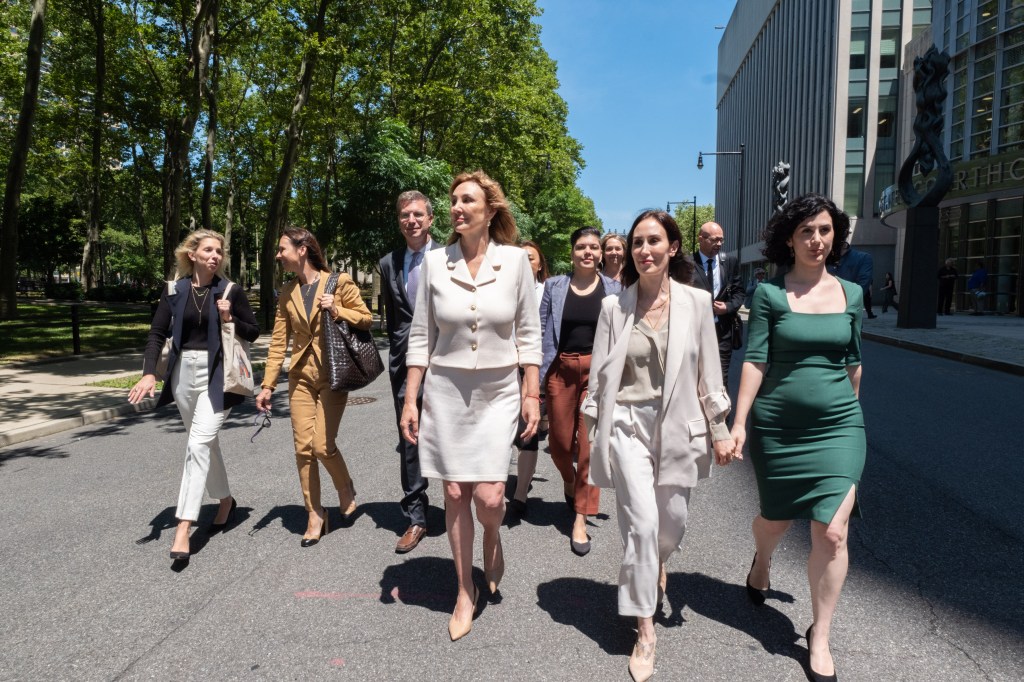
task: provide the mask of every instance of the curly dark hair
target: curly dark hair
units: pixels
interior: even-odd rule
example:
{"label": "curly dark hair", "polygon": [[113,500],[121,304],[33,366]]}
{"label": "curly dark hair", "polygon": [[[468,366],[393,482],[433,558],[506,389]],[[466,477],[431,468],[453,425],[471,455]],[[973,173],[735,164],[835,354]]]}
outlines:
{"label": "curly dark hair", "polygon": [[800,223],[825,211],[829,213],[833,224],[834,237],[831,250],[826,260],[828,264],[836,264],[840,259],[842,246],[847,240],[850,230],[850,218],[830,199],[819,194],[807,193],[785,204],[782,211],[775,213],[766,225],[762,233],[764,245],[762,252],[766,259],[777,266],[788,267],[794,263],[794,258],[787,243]]}
{"label": "curly dark hair", "polygon": [[627,256],[624,260],[622,275],[622,283],[625,288],[633,284],[639,279],[639,274],[632,255],[633,236],[637,226],[646,219],[651,218],[657,221],[664,228],[669,242],[677,242],[678,246],[676,253],[669,262],[669,276],[678,282],[689,285],[692,281],[692,277],[695,266],[692,260],[684,253],[681,232],[674,218],[667,212],[656,209],[649,209],[642,212],[633,222],[626,239]]}

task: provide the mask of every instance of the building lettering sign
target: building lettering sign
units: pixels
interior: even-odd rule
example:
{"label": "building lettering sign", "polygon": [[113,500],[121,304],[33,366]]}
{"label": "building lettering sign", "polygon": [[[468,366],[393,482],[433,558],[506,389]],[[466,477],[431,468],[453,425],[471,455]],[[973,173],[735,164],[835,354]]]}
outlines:
{"label": "building lettering sign", "polygon": [[[982,158],[953,165],[954,181],[945,199],[961,198],[978,194],[1008,189],[1019,190],[1024,182],[1024,155],[1016,152],[1002,155]],[[883,218],[893,213],[907,208],[896,185],[892,185],[882,191],[878,204],[879,213]],[[926,178],[918,173],[914,174],[914,184],[920,193],[925,193],[934,181],[933,177]]]}

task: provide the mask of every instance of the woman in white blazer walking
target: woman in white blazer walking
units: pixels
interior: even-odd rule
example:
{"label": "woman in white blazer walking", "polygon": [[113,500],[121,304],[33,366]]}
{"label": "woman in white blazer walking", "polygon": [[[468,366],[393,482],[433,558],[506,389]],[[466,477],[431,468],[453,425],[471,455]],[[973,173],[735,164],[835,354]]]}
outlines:
{"label": "woman in white blazer walking", "polygon": [[647,680],[653,673],[656,638],[652,619],[666,587],[665,561],[680,547],[686,527],[690,492],[699,479],[709,476],[712,452],[720,465],[731,461],[733,444],[725,420],[731,405],[722,381],[717,341],[708,292],[688,286],[694,265],[681,251],[681,232],[672,217],[664,211],[648,210],[635,219],[627,238],[629,252],[622,277],[626,289],[618,296],[604,299],[594,342],[589,394],[581,407],[591,433],[590,481],[596,486],[615,488],[619,526],[625,555],[619,573],[618,614],[637,617],[638,638],[628,664],[634,680]]}
{"label": "woman in white blazer walking", "polygon": [[[422,476],[442,479],[446,506],[446,524],[458,581],[458,594],[448,631],[453,642],[471,630],[478,592],[472,581],[474,527],[471,500],[483,529],[484,574],[491,594],[496,592],[505,568],[499,530],[505,511],[504,489],[520,415],[527,426],[520,436],[528,441],[536,431],[540,418],[539,373],[541,342],[534,276],[526,252],[515,245],[519,234],[500,185],[481,171],[459,174],[452,183],[450,212],[453,234],[447,247],[429,252],[423,261],[406,358],[408,370],[406,398],[401,419],[403,437],[418,445]],[[422,414],[416,408],[416,397],[422,380],[424,389]],[[525,369],[521,389],[518,368]]]}

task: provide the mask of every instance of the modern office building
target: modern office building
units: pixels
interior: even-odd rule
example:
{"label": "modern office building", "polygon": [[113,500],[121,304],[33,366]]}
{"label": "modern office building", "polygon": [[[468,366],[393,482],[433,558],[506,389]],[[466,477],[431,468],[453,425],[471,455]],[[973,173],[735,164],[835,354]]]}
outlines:
{"label": "modern office building", "polygon": [[990,277],[983,306],[987,312],[1021,315],[1021,299],[1024,294],[1024,283],[1019,276],[1024,266],[1022,239],[1024,235],[1024,0],[937,0],[934,5],[933,30],[935,42],[952,56],[948,86],[951,94],[946,103],[945,145],[954,171],[954,184],[940,207],[940,255],[954,258],[962,279],[954,303],[959,310],[969,310],[973,304],[964,284],[977,263],[984,263]]}
{"label": "modern office building", "polygon": [[[779,160],[791,163],[790,198],[812,191],[831,196],[853,219],[853,245],[874,256],[876,292],[886,271],[894,271],[898,231],[881,223],[877,200],[883,189],[894,184],[900,160],[897,156],[897,117],[901,114],[900,79],[904,48],[917,35],[931,27],[932,0],[738,0],[719,46],[717,151],[745,150],[743,156],[718,156],[716,167],[716,214],[727,235],[726,249],[738,253],[746,274],[762,259],[760,233],[772,210],[772,169]],[[741,162],[745,176],[742,188],[736,183]]]}

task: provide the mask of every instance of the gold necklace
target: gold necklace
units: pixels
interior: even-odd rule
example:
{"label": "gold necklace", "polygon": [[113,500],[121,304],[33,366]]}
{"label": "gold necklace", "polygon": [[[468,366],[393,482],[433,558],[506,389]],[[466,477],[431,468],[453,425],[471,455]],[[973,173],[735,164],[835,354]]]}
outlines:
{"label": "gold necklace", "polygon": [[197,293],[197,289],[202,288],[192,285],[191,290],[192,295],[191,298],[196,309],[199,315],[199,324],[202,324],[203,307],[205,306],[206,295],[210,293],[208,287],[201,295]]}
{"label": "gold necklace", "polygon": [[[671,297],[666,295],[660,304],[649,306],[642,319],[644,319],[653,330],[658,330],[667,308],[667,304]],[[652,323],[649,317],[654,310],[658,310],[662,311],[658,315],[657,320]],[[669,293],[665,290],[659,290],[659,295],[655,298],[655,302],[660,298],[662,293]]]}

